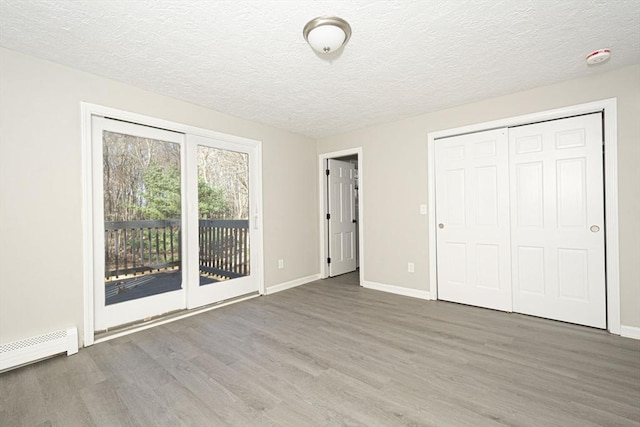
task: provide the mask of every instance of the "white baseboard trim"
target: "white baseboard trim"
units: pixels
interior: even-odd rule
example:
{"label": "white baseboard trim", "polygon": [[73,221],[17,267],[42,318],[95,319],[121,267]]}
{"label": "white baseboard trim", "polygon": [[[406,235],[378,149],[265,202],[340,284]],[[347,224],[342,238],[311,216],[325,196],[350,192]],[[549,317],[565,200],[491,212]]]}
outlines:
{"label": "white baseboard trim", "polygon": [[309,283],[320,279],[321,277],[320,273],[300,278],[276,285],[270,286],[265,289],[265,295],[270,295],[282,291],[295,287]]}
{"label": "white baseboard trim", "polygon": [[637,327],[621,325],[620,328],[620,336],[625,337],[640,340],[640,327]]}
{"label": "white baseboard trim", "polygon": [[362,286],[366,288],[382,291],[395,294],[417,298],[422,299],[429,300],[431,299],[430,292],[426,291],[408,288],[392,285],[384,284],[368,281],[363,281]]}

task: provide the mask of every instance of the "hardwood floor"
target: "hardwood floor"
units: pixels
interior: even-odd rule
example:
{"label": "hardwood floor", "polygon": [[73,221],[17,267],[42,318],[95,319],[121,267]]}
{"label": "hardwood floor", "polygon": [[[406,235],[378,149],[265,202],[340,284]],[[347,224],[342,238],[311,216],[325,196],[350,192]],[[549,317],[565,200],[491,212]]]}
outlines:
{"label": "hardwood floor", "polygon": [[103,426],[135,425],[264,426],[366,425],[370,426],[421,425],[444,426],[640,426],[640,341],[613,336],[603,331],[563,323],[442,302],[426,301],[360,288],[353,273],[235,304],[89,347],[70,357],[61,356],[0,375],[0,426],[98,425]]}

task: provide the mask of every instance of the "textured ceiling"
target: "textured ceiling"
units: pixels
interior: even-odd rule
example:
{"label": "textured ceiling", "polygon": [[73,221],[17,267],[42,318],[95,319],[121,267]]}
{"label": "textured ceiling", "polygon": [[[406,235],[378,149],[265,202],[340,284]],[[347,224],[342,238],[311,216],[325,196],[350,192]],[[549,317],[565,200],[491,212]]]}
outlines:
{"label": "textured ceiling", "polygon": [[[317,138],[495,96],[640,63],[640,0],[503,0],[333,1],[287,0],[274,1],[98,0],[50,1],[0,0],[0,45],[240,117]],[[309,19],[323,15],[336,15],[347,20],[353,28],[353,36],[339,57],[327,62],[314,54],[302,37],[302,28]],[[589,68],[583,59],[590,51],[606,47],[613,49],[610,62]]]}

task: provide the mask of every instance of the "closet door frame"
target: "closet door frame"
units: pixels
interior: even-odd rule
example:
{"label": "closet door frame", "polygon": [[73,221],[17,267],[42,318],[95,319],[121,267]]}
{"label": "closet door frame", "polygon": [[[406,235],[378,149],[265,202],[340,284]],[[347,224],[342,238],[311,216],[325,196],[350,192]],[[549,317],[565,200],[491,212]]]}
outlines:
{"label": "closet door frame", "polygon": [[602,112],[604,120],[604,147],[605,223],[606,235],[605,239],[606,261],[607,329],[610,333],[620,335],[621,331],[620,318],[619,240],[617,174],[617,98],[612,98],[598,101],[487,122],[440,131],[427,133],[428,165],[428,210],[430,299],[437,300],[436,242],[437,228],[435,213],[435,144],[438,139],[499,128],[529,124],[542,121],[559,119],[582,114]]}

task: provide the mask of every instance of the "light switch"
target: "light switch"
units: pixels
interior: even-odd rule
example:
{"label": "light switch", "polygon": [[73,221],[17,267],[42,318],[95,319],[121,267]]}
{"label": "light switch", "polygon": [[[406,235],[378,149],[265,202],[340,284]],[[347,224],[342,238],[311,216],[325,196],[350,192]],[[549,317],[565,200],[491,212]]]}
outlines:
{"label": "light switch", "polygon": [[423,215],[427,215],[427,205],[425,204],[421,204],[420,207],[420,214]]}

